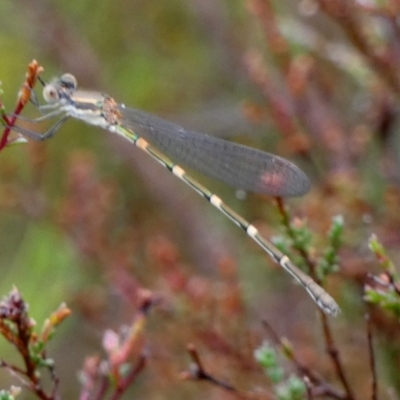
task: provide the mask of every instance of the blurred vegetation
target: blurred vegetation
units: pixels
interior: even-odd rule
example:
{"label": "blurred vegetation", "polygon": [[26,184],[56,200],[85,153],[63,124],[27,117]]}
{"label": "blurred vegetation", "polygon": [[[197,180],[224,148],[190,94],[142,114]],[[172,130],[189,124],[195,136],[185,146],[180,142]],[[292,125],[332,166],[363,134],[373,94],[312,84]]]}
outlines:
{"label": "blurred vegetation", "polygon": [[[323,282],[342,308],[342,314],[334,320],[322,316],[307,295],[236,227],[147,156],[109,134],[76,121],[69,121],[52,140],[5,147],[1,152],[0,185],[0,294],[7,295],[15,283],[39,326],[64,300],[73,312],[39,357],[54,359],[62,398],[84,398],[76,375],[89,377],[105,357],[114,369],[105,371],[111,385],[122,381],[115,357],[127,341],[132,348],[124,355],[137,371],[125,397],[166,398],[273,398],[400,399],[399,285],[400,225],[400,153],[399,134],[400,54],[399,1],[303,0],[297,2],[264,0],[160,0],[84,1],[17,0],[0,2],[0,78],[7,112],[11,112],[27,66],[34,57],[45,69],[44,80],[65,72],[73,73],[82,87],[104,91],[128,105],[149,111],[187,126],[290,158],[308,173],[313,182],[313,190],[303,198],[288,201],[289,215],[271,199],[250,194],[243,201],[233,190],[204,177],[198,178],[258,227],[266,237],[281,236],[276,239],[301,266],[340,271]],[[19,354],[3,340],[0,344],[0,359],[20,365]],[[6,389],[18,384],[4,367],[0,374],[0,387]],[[28,104],[23,114],[37,117],[36,108]],[[122,325],[130,325],[130,342],[119,329]],[[271,366],[282,375],[279,380],[270,379]],[[1,399],[16,394],[13,390],[0,393]],[[22,390],[18,398],[37,398]],[[19,123],[27,128],[38,128],[23,120]],[[151,297],[151,310],[142,311]],[[378,385],[379,396],[374,395],[373,383]],[[286,360],[278,360],[279,349]]]}

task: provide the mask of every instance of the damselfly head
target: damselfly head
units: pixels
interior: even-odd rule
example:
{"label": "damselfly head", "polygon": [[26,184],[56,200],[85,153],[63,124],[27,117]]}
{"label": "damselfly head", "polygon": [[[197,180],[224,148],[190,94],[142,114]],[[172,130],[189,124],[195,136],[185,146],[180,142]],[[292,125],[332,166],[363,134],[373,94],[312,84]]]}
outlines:
{"label": "damselfly head", "polygon": [[63,93],[70,94],[77,89],[77,80],[72,74],[66,73],[60,77],[53,80],[48,84],[46,84],[43,90],[43,96],[45,100],[48,104],[53,104],[59,101]]}

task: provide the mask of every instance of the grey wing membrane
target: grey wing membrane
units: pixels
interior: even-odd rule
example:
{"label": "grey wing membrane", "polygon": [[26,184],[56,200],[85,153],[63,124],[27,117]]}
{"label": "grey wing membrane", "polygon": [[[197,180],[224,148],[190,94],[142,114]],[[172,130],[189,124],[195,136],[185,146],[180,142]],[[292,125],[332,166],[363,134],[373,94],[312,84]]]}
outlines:
{"label": "grey wing membrane", "polygon": [[120,106],[119,110],[122,115],[122,125],[148,141],[173,161],[192,168],[206,175],[221,181],[235,188],[258,193],[284,197],[299,196],[308,192],[310,188],[310,182],[306,175],[296,166],[287,160],[275,155],[208,135],[187,130],[177,125],[145,112]]}

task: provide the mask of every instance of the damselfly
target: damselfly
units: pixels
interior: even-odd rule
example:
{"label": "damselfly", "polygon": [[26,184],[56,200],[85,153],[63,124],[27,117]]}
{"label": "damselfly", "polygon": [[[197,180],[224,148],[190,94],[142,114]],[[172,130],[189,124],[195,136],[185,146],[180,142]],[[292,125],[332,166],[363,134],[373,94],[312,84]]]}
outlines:
{"label": "damselfly", "polygon": [[242,190],[283,197],[298,196],[308,192],[310,185],[308,178],[298,167],[283,158],[255,149],[207,135],[186,130],[180,126],[139,110],[129,108],[117,103],[108,95],[98,92],[77,90],[77,81],[72,74],[65,74],[44,85],[43,96],[47,104],[40,106],[40,110],[48,112],[34,121],[40,122],[57,116],[61,117],[48,131],[42,134],[16,126],[12,128],[22,134],[35,140],[44,140],[53,136],[65,121],[71,117],[82,120],[89,124],[99,126],[126,139],[148,154],[199,194],[241,228],[267,253],[300,283],[324,312],[337,316],[340,310],[334,299],[310,277],[293,264],[288,257],[260,234],[256,227],[249,223],[229,207],[218,197],[186,173],[174,160],[216,179]]}

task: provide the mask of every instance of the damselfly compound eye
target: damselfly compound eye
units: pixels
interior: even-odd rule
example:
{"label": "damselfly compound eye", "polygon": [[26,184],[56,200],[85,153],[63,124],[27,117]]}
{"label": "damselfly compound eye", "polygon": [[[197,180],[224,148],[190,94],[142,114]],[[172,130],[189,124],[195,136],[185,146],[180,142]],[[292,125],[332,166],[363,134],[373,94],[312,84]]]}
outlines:
{"label": "damselfly compound eye", "polygon": [[77,87],[77,81],[75,77],[72,74],[66,73],[67,74],[63,74],[60,78],[60,84],[64,87],[68,89],[73,89],[74,91]]}
{"label": "damselfly compound eye", "polygon": [[59,94],[55,86],[50,84],[48,85],[46,85],[43,90],[43,97],[46,102],[51,104],[52,103],[56,103],[59,99]]}

